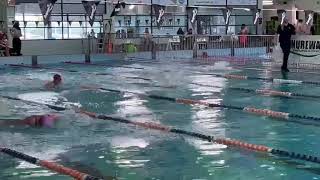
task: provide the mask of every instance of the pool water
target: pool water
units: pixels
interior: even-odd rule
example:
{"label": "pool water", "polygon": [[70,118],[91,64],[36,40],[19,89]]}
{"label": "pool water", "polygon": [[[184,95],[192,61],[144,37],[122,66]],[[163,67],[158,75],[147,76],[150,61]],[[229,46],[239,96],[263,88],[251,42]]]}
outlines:
{"label": "pool water", "polygon": [[[228,73],[246,75],[254,77],[284,78],[309,81],[320,81],[320,75],[293,72],[286,75],[276,72],[250,70],[242,66],[231,65],[226,62],[220,62],[207,64],[184,60],[178,61],[163,61],[154,62],[124,61],[108,61],[103,64],[113,65],[109,67],[59,64],[51,64],[46,67],[76,70],[77,72],[37,69],[5,67],[0,76],[0,84],[1,94],[38,102],[68,107],[80,107],[93,112],[117,116],[140,122],[153,122],[223,138],[231,138],[262,145],[312,155],[319,155],[320,142],[317,140],[320,135],[319,126],[313,125],[307,126],[244,113],[239,111],[186,105],[156,99],[146,98],[127,92],[119,93],[95,90],[85,90],[80,86],[102,87],[126,91],[200,100],[213,103],[220,103],[238,106],[247,106],[320,117],[320,101],[316,99],[271,97],[227,89],[231,87],[238,87],[254,89],[263,88],[271,88],[276,90],[318,95],[320,91],[320,86],[296,84],[277,84],[263,81],[247,80],[243,81],[220,78],[205,73],[223,74]],[[67,166],[98,176],[135,180],[201,180],[222,179],[226,180],[243,179],[282,179],[320,179],[320,167],[316,164],[288,159],[207,142],[198,139],[154,131],[116,122],[93,119],[70,110],[56,112],[48,107],[19,101],[0,99],[0,119],[21,118],[34,114],[57,113],[61,119],[55,128],[0,127],[0,145],[17,150],[41,159],[55,161]],[[0,155],[0,180],[28,179],[65,180],[70,178],[4,155]],[[64,84],[61,89],[51,92],[43,89],[43,84],[56,73],[60,73],[63,77]],[[269,67],[258,67],[266,69]]]}

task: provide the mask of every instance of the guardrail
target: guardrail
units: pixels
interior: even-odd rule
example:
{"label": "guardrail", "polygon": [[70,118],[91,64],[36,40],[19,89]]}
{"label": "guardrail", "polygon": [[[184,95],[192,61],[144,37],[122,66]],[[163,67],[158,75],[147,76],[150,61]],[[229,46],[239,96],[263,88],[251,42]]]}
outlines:
{"label": "guardrail", "polygon": [[173,36],[168,35],[166,36],[153,36],[149,35],[139,36],[135,36],[135,38],[123,39],[115,38],[113,34],[109,35],[109,39],[105,45],[105,51],[102,53],[122,53],[129,57],[144,57],[149,56],[150,58],[167,57],[168,55],[173,58],[196,58],[200,60],[207,61],[216,60],[216,57],[232,58],[230,60],[235,60],[239,59],[243,60],[258,59],[271,59],[271,54],[273,49],[277,43],[278,37],[274,35],[195,35]]}

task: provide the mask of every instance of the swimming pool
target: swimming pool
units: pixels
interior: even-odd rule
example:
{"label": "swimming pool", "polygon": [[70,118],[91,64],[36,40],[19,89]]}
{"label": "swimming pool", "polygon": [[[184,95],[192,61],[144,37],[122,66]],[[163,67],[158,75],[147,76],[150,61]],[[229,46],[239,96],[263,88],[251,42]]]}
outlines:
{"label": "swimming pool", "polygon": [[[169,126],[224,138],[232,138],[248,142],[317,156],[320,143],[317,138],[320,134],[317,125],[303,125],[286,121],[276,121],[272,118],[254,115],[238,111],[219,108],[209,108],[204,106],[179,104],[162,100],[149,98],[126,92],[120,93],[105,91],[80,89],[81,86],[103,87],[112,89],[179,98],[186,98],[236,106],[247,106],[319,117],[320,102],[314,98],[289,98],[265,96],[231,89],[237,87],[254,89],[269,88],[281,91],[297,92],[303,94],[317,95],[320,91],[320,86],[297,84],[283,84],[254,80],[236,80],[217,77],[209,73],[225,74],[229,73],[245,75],[252,77],[285,78],[306,81],[320,81],[319,74],[289,72],[287,77],[279,72],[248,69],[249,66],[241,66],[231,65],[226,62],[219,62],[207,64],[184,60],[178,61],[111,61],[103,62],[111,67],[61,63],[46,65],[49,69],[18,68],[5,66],[0,77],[1,94],[34,101],[68,107],[80,107],[93,112],[123,117],[132,121],[147,122],[154,122]],[[49,129],[45,128],[41,129],[18,127],[2,127],[0,133],[0,144],[39,158],[58,162],[67,166],[96,175],[115,176],[119,179],[139,180],[144,179],[186,180],[225,179],[320,179],[320,170],[317,164],[273,156],[212,143],[193,138],[141,128],[109,121],[93,119],[70,110],[58,112],[62,119],[55,128]],[[56,174],[52,172],[3,155],[0,155],[0,179],[8,180],[21,179],[70,179],[69,177]],[[47,107],[24,102],[2,99],[1,115],[5,118],[14,118],[55,111]],[[49,80],[54,73],[60,73],[64,78],[64,86],[61,90],[50,92],[42,89],[45,80]],[[265,70],[269,67],[259,67]],[[58,68],[64,68],[61,72]]]}

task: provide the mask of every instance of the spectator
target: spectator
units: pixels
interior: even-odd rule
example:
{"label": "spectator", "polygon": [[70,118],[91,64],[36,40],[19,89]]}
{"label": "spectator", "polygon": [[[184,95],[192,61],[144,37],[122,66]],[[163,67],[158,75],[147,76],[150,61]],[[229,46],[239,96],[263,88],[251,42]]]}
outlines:
{"label": "spectator", "polygon": [[299,35],[303,35],[307,33],[306,30],[307,32],[305,24],[304,25],[303,20],[299,19],[297,24],[296,27],[296,34]]}
{"label": "spectator", "polygon": [[315,35],[315,26],[313,24],[310,28],[310,33],[311,35]]}
{"label": "spectator", "polygon": [[180,49],[183,49],[184,44],[183,46],[184,42],[184,37],[183,37],[185,33],[182,29],[181,27],[180,27],[177,32],[177,35],[179,35],[180,45]]}
{"label": "spectator", "polygon": [[187,49],[193,49],[195,40],[195,37],[191,35],[193,35],[193,32],[191,28],[190,29],[189,28],[187,32],[186,43]]}
{"label": "spectator", "polygon": [[184,35],[184,32],[181,27],[180,27],[177,32],[177,35],[182,36]]}
{"label": "spectator", "polygon": [[277,33],[279,34],[279,38],[280,46],[283,52],[283,63],[281,69],[281,70],[285,72],[289,72],[288,67],[287,69],[288,59],[290,54],[291,44],[291,36],[295,34],[295,27],[291,24],[288,21],[288,19],[284,19],[283,24],[278,26]]}
{"label": "spectator", "polygon": [[240,43],[243,47],[246,47],[248,43],[248,37],[249,31],[245,24],[242,24],[241,27],[241,29],[239,33],[240,37],[239,39]]}
{"label": "spectator", "polygon": [[194,34],[193,33],[191,28],[189,29],[188,30],[187,34],[190,35]]}
{"label": "spectator", "polygon": [[12,42],[13,46],[12,54],[13,53],[15,55],[19,56],[23,55],[21,53],[21,42],[20,37],[22,36],[20,27],[19,26],[19,22],[17,21],[15,21],[13,25],[13,28],[9,31],[11,31],[11,34],[13,38]]}
{"label": "spectator", "polygon": [[147,28],[145,28],[144,37],[144,43],[143,41],[144,45],[144,49],[147,51],[149,51],[151,48],[150,49],[151,45],[151,36],[149,32],[149,29]]}
{"label": "spectator", "polygon": [[10,50],[9,52],[10,48],[9,50],[7,35],[4,33],[0,31],[0,50],[4,50],[5,52],[5,56],[10,56]]}

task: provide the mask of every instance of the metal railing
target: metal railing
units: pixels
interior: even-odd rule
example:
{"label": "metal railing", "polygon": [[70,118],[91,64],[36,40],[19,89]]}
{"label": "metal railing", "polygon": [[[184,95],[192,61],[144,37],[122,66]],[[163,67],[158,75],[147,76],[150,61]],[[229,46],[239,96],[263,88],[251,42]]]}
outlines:
{"label": "metal railing", "polygon": [[274,35],[196,35],[174,36],[161,36],[141,35],[134,38],[121,39],[117,38],[111,33],[108,40],[105,43],[103,53],[121,53],[128,57],[145,58],[162,58],[166,57],[177,58],[196,58],[206,60],[213,60],[217,57],[235,58],[260,59],[271,59],[271,55],[272,51],[277,44],[278,37]]}

